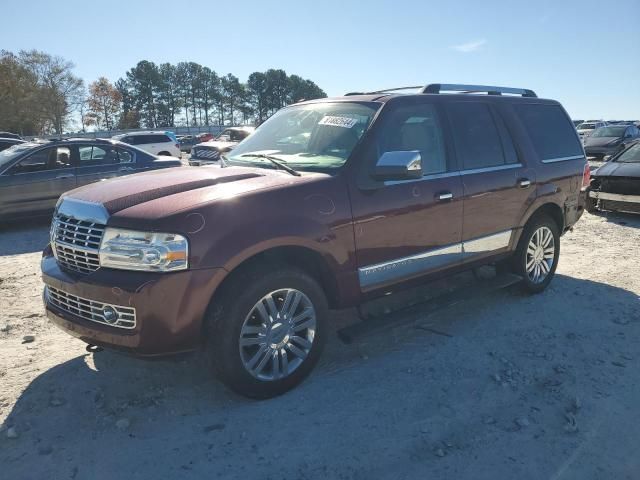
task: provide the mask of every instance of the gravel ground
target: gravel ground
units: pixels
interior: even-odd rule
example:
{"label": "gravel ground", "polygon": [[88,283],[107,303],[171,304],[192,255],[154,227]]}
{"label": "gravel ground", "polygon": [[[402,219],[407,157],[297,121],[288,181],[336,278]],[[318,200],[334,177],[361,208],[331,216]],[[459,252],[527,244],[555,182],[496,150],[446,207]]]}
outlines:
{"label": "gravel ground", "polygon": [[[236,396],[208,377],[198,354],[170,360],[143,361],[111,353],[87,354],[82,343],[49,325],[42,312],[39,252],[47,240],[47,224],[24,225],[0,232],[0,466],[3,479],[219,478],[298,479],[582,479],[640,479],[640,345],[638,341],[640,330],[640,217],[586,213],[573,232],[564,236],[558,273],[546,293],[528,297],[512,287],[428,316],[418,308],[407,314],[413,323],[368,336],[347,347],[333,336],[316,371],[299,388],[279,398],[256,403]],[[335,312],[338,323],[354,321],[353,311]]]}

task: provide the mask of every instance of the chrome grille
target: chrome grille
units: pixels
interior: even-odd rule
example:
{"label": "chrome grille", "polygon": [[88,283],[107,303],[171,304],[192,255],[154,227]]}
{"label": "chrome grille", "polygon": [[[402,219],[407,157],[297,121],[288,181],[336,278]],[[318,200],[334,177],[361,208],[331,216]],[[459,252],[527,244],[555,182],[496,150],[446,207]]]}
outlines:
{"label": "chrome grille", "polygon": [[195,149],[194,150],[194,155],[196,158],[200,158],[217,159],[219,156],[219,151],[217,150],[207,149],[201,148],[197,148]]}
{"label": "chrome grille", "polygon": [[[124,329],[133,329],[136,325],[136,315],[135,308],[108,304],[95,301],[76,296],[55,288],[48,286],[45,289],[45,297],[48,302],[61,310],[79,317],[86,320]],[[105,318],[105,309],[109,308],[116,312],[117,316],[111,320]]]}
{"label": "chrome grille", "polygon": [[54,220],[52,227],[52,241],[57,260],[63,267],[83,273],[89,273],[99,268],[99,258],[98,254],[100,243],[106,227],[102,224],[77,219],[59,214]]}

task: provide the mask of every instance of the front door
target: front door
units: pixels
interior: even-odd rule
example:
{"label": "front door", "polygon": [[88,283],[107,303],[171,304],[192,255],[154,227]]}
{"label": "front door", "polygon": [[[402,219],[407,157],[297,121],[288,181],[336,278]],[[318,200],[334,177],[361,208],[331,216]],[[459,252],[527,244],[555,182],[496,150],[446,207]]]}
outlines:
{"label": "front door", "polygon": [[535,198],[535,172],[520,160],[508,130],[499,112],[487,103],[480,101],[461,101],[446,104],[446,108],[449,119],[464,191],[463,241],[464,261],[473,261],[501,253],[509,248],[513,231],[518,227],[527,208]]}
{"label": "front door", "polygon": [[[363,292],[379,289],[391,284],[441,270],[459,264],[461,257],[462,211],[462,183],[458,173],[451,163],[443,132],[441,115],[436,105],[425,101],[416,104],[415,99],[411,104],[387,105],[383,114],[364,155],[372,158],[363,158],[359,181],[352,184],[351,198],[354,221],[356,250],[360,287]],[[423,175],[422,179],[368,183],[371,167],[382,154],[389,151],[419,151],[422,159]]]}
{"label": "front door", "polygon": [[72,157],[70,147],[61,146],[41,149],[25,157],[0,176],[0,216],[21,216],[53,210],[58,199],[62,193],[75,188],[76,184],[75,169],[72,163]]}

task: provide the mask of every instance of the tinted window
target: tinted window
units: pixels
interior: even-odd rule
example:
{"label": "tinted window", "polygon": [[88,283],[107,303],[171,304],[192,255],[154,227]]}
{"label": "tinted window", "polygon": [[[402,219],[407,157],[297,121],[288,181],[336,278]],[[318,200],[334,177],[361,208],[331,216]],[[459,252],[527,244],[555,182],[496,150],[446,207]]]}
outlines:
{"label": "tinted window", "polygon": [[561,107],[557,105],[521,104],[514,106],[516,112],[528,132],[534,147],[541,160],[545,160],[583,155],[583,151],[572,124]]}
{"label": "tinted window", "polygon": [[463,169],[472,169],[503,165],[506,163],[503,148],[496,124],[488,105],[484,103],[467,102],[451,103],[447,106],[450,118],[457,155]]}
{"label": "tinted window", "polygon": [[38,172],[63,168],[71,167],[71,153],[69,147],[57,147],[40,150],[30,155],[19,162],[10,169],[10,173],[14,174]]}
{"label": "tinted window", "polygon": [[138,136],[138,144],[163,143],[172,142],[170,138],[165,135],[155,135],[151,134],[149,135]]}
{"label": "tinted window", "polygon": [[386,123],[382,129],[378,144],[378,156],[390,151],[419,151],[421,155],[423,172],[425,175],[445,172],[447,168],[444,141],[436,108],[431,104],[422,104],[398,108],[386,118]]}

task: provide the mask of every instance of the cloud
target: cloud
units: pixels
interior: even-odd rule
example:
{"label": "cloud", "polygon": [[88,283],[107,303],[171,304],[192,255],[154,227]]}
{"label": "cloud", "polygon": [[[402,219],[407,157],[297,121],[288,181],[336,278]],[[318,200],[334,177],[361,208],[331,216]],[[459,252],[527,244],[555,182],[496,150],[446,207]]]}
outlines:
{"label": "cloud", "polygon": [[487,43],[487,39],[481,39],[457,45],[449,47],[459,52],[466,53],[474,52],[480,49]]}

